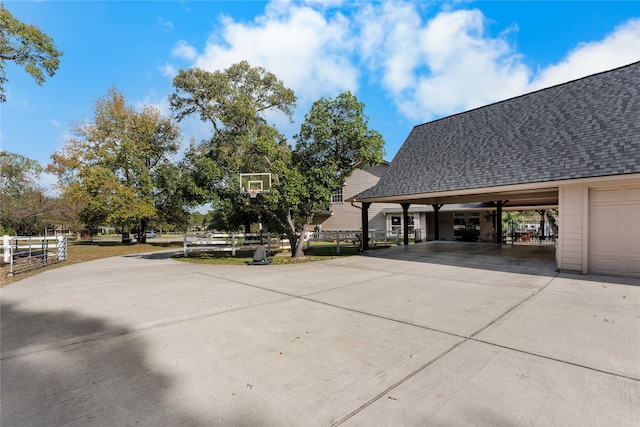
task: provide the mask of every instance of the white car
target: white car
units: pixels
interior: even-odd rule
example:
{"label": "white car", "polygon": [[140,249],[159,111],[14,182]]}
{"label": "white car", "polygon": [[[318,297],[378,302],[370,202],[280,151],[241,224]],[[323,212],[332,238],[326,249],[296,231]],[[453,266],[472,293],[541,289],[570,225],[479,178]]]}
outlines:
{"label": "white car", "polygon": [[147,239],[152,238],[154,238],[158,236],[156,232],[152,230],[146,232],[146,237]]}

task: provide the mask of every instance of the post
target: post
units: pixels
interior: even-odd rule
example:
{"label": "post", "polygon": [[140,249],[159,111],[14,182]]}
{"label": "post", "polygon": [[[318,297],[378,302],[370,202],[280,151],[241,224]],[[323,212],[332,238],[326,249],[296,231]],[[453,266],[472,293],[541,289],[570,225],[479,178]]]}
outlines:
{"label": "post", "polygon": [[[234,232],[231,233],[232,252],[232,256],[235,256],[236,252],[236,233]],[[246,239],[246,236],[245,237]]]}
{"label": "post", "polygon": [[361,218],[362,222],[362,248],[363,252],[369,250],[369,229],[368,214],[368,210],[372,202],[362,202]]}
{"label": "post", "polygon": [[539,236],[540,242],[541,242],[545,240],[545,210],[541,210],[537,212],[541,215]]}
{"label": "post", "polygon": [[340,233],[338,230],[336,233],[336,251],[338,255],[340,252]]}
{"label": "post", "polygon": [[4,234],[3,239],[3,259],[4,263],[10,263],[11,253],[10,236]]}
{"label": "post", "polygon": [[186,230],[183,234],[183,255],[185,259],[187,256],[188,251],[187,248],[187,233]]}
{"label": "post", "polygon": [[268,249],[267,253],[270,254],[271,254],[271,232],[267,233],[267,245]]}
{"label": "post", "polygon": [[440,208],[444,205],[440,204],[433,204],[432,206],[434,210],[434,240],[438,241],[439,239],[440,241],[439,228],[439,212]]}
{"label": "post", "polygon": [[501,201],[497,201],[496,204],[497,207],[496,212],[496,237],[497,243],[501,245],[503,240],[502,237],[503,233],[502,226],[502,212],[503,202]]}
{"label": "post", "polygon": [[409,245],[409,236],[408,211],[410,204],[411,203],[401,203],[401,204],[403,211],[403,227],[404,241],[404,245],[407,246]]}
{"label": "post", "polygon": [[57,257],[58,261],[62,261],[66,260],[67,256],[66,251],[67,242],[66,241],[66,236],[62,235],[58,235],[57,237],[56,235],[57,243]]}

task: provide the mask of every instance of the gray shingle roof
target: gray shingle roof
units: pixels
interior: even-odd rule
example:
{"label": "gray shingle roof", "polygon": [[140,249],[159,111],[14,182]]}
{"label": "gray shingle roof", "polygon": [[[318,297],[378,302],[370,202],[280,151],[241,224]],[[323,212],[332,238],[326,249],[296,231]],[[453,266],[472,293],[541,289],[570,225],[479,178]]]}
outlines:
{"label": "gray shingle roof", "polygon": [[378,184],[356,196],[359,200],[379,197],[396,196],[581,178],[640,173],[640,61],[629,65],[444,118],[414,127]]}

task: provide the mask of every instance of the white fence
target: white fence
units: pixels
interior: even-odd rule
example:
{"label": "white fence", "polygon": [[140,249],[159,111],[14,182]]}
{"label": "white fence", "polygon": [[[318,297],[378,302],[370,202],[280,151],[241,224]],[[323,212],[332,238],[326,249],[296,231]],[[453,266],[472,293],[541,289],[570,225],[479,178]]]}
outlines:
{"label": "white fence", "polygon": [[[250,250],[254,249],[261,244],[261,239],[260,234],[248,233],[207,233],[200,235],[190,236],[185,233],[183,239],[183,244],[184,256],[187,257],[189,252],[230,252],[234,256],[238,250]],[[268,253],[274,250],[290,249],[287,239],[282,239],[282,236],[269,233],[263,233],[262,238],[262,244],[264,244]]]}
{"label": "white fence", "polygon": [[[252,250],[260,245],[260,234],[230,233],[208,233],[192,236],[185,233],[183,238],[184,242],[183,249],[185,258],[191,252],[230,252],[234,255],[241,250]],[[335,247],[336,253],[340,253],[341,248],[362,248],[362,231],[309,231],[304,234],[303,244],[305,249],[316,247]],[[395,245],[400,245],[403,240],[403,235],[399,230],[387,231],[381,231],[369,230],[368,235],[369,247]],[[291,250],[288,240],[282,236],[265,232],[262,237],[264,245],[269,253],[276,250]],[[417,242],[421,240],[421,232],[417,229],[412,237]]]}
{"label": "white fence", "polygon": [[4,235],[2,239],[3,264],[9,264],[9,275],[11,275],[57,263],[67,259],[67,236],[10,236]]}
{"label": "white fence", "polygon": [[361,246],[361,231],[315,231],[313,232],[307,232],[305,236],[304,246],[305,248],[316,247],[335,247],[336,253],[340,254],[341,247],[346,246],[360,248]]}

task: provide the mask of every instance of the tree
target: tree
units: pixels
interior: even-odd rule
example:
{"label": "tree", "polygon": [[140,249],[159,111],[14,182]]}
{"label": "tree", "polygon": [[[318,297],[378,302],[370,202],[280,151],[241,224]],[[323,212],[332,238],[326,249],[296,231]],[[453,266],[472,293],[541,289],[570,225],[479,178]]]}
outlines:
{"label": "tree", "polygon": [[[296,96],[272,74],[260,67],[253,68],[244,60],[226,70],[210,73],[199,69],[181,70],[174,80],[176,91],[170,98],[172,108],[178,121],[191,114],[198,114],[202,120],[211,123],[213,128],[212,138],[198,145],[192,144],[182,166],[189,171],[190,194],[201,203],[217,200],[227,202],[213,203],[225,209],[218,219],[228,224],[244,215],[248,211],[259,211],[289,237],[293,257],[303,257],[301,236],[318,212],[328,209],[331,196],[344,182],[356,167],[382,162],[384,141],[379,133],[368,129],[368,119],[364,114],[364,106],[348,91],[333,99],[321,99],[315,103],[295,138],[297,145],[294,150],[275,127],[267,123],[267,114],[283,113],[291,118]],[[238,196],[240,172],[270,172],[272,176],[272,191],[267,194],[260,194],[255,202]]]}
{"label": "tree", "polygon": [[4,6],[0,4],[0,102],[5,102],[6,98],[3,85],[8,81],[5,70],[5,61],[11,61],[24,68],[27,73],[31,75],[38,85],[42,85],[45,80],[45,73],[52,77],[58,68],[61,52],[57,50],[52,38],[44,33],[36,26],[23,23],[14,17]]}
{"label": "tree", "polygon": [[47,216],[50,210],[50,200],[39,185],[38,180],[43,169],[38,162],[21,155],[0,150],[0,223],[5,229],[12,228],[20,235],[26,235],[41,234],[47,222]]}
{"label": "tree", "polygon": [[85,224],[96,226],[105,223],[120,226],[136,223],[140,233],[138,243],[144,243],[147,226],[151,219],[188,220],[188,213],[183,208],[180,172],[171,161],[179,146],[179,131],[169,118],[164,117],[154,108],[144,106],[140,112],[127,105],[125,97],[113,86],[107,94],[96,102],[93,122],[76,125],[73,130],[73,136],[69,138],[62,150],[51,155],[53,162],[48,167],[49,171],[58,175],[61,188],[71,198],[84,200],[80,215]]}

